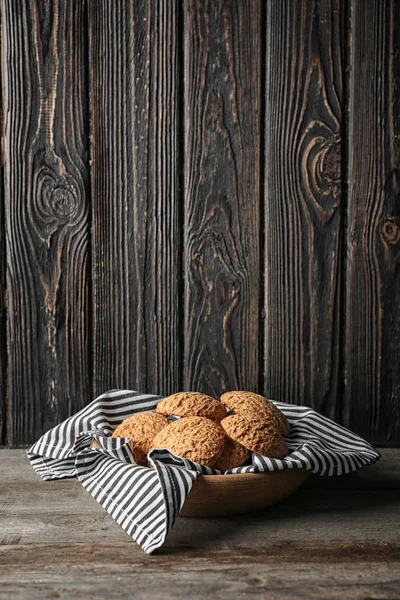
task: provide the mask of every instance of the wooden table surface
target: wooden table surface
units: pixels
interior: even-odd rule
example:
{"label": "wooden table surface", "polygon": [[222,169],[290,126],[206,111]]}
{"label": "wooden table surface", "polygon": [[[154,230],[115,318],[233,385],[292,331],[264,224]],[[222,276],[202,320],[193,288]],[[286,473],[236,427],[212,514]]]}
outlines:
{"label": "wooden table surface", "polygon": [[311,477],[301,490],[284,502],[261,513],[226,518],[200,519],[179,518],[162,549],[151,555],[145,554],[75,479],[43,482],[27,461],[25,449],[0,449],[0,599],[73,598],[77,600],[108,598],[161,599],[232,599],[251,598],[286,599],[299,598],[368,600],[373,599],[400,599],[400,450],[386,448],[379,463],[348,476],[333,478]]}

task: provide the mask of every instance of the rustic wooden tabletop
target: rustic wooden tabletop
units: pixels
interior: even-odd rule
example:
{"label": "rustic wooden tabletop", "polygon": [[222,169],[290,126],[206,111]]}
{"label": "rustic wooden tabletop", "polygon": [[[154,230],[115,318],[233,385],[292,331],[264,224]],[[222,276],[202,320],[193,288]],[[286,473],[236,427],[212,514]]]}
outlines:
{"label": "rustic wooden tabletop", "polygon": [[291,598],[342,599],[363,600],[373,598],[392,600],[400,598],[400,450],[383,449],[380,463],[347,476],[336,478],[311,477],[301,490],[284,502],[261,513],[232,518],[198,519],[179,518],[162,549],[152,555],[146,555],[93,499],[75,479],[43,482],[35,473],[27,460],[25,449],[0,449],[0,599],[73,598],[77,600],[109,598],[162,599],[237,599],[255,597],[281,600]]}

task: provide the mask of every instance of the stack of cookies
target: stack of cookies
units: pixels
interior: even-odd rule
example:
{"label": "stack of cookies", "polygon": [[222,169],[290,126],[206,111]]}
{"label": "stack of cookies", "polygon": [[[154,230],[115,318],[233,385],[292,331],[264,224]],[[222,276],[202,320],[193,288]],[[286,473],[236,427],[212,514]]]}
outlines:
{"label": "stack of cookies", "polygon": [[[113,432],[112,437],[129,437],[132,451],[137,464],[147,466],[147,453],[154,448],[165,448],[182,457],[223,472],[242,465],[250,458],[252,451],[272,458],[284,458],[288,453],[284,437],[290,430],[290,426],[284,414],[271,402],[263,396],[248,391],[231,391],[223,394],[219,400],[199,392],[179,392],[164,399],[156,406],[156,412],[137,413],[124,420]],[[180,417],[179,420],[172,420],[167,417]]]}

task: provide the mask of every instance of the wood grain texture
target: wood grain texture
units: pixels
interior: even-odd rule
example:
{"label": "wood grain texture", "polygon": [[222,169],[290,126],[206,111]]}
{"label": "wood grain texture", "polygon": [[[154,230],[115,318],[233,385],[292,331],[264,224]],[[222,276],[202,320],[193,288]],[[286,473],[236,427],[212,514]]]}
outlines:
{"label": "wood grain texture", "polygon": [[258,391],[277,400],[309,405],[377,444],[398,445],[400,441],[400,35],[400,4],[394,0],[167,0],[26,0],[2,0],[3,151],[0,166],[0,443],[27,444],[108,389],[129,388],[165,395],[192,388],[215,396],[231,388]]}
{"label": "wood grain texture", "polygon": [[211,517],[243,514],[258,511],[281,502],[298,490],[308,478],[309,473],[303,469],[287,469],[283,471],[268,474],[262,473],[252,473],[232,474],[228,477],[224,475],[198,476],[180,512],[180,516],[191,517]]}
{"label": "wood grain texture", "polygon": [[[367,568],[383,564],[400,564],[400,544],[397,539],[387,543],[379,540],[354,541],[344,540],[328,543],[321,541],[301,541],[288,543],[284,540],[264,541],[262,545],[257,537],[249,540],[250,544],[221,543],[215,548],[209,548],[209,552],[203,552],[206,548],[202,542],[182,543],[180,547],[165,546],[150,558],[132,541],[120,542],[92,542],[72,544],[61,543],[56,541],[52,544],[5,544],[0,547],[1,564],[0,569],[0,576],[26,577],[33,568],[46,570],[49,576],[66,575],[69,561],[70,575],[80,573],[83,563],[87,569],[87,573],[96,576],[104,574],[100,571],[106,567],[110,575],[123,575],[123,570],[129,560],[134,576],[149,574],[153,572],[183,574],[191,565],[193,571],[208,569],[226,571],[234,570],[235,565],[258,567],[265,574],[272,571],[273,567],[282,572],[285,566],[289,574],[289,565],[294,566],[308,565],[315,569],[317,565],[326,566],[339,563],[343,566],[352,562]],[[208,521],[197,521],[196,530],[203,533]],[[51,559],[51,549],[57,550]],[[345,573],[337,573],[342,577]]]}
{"label": "wood grain texture", "polygon": [[257,391],[259,375],[259,295],[260,291],[259,226],[260,138],[261,4],[259,0],[206,1],[202,0],[187,0],[184,4],[185,66],[184,70],[185,88],[184,100],[185,120],[185,338],[185,389],[194,389],[216,396],[231,388]]}
{"label": "wood grain texture", "polygon": [[88,244],[88,190],[87,147],[88,138],[87,89],[85,82],[85,12],[83,0],[73,0],[68,3],[57,0],[33,0],[21,3],[16,0],[3,0],[4,35],[3,40],[5,134],[5,206],[7,239],[8,353],[8,417],[10,444],[33,441],[45,431],[84,406],[90,393],[87,353],[88,337],[88,274],[87,270]]}
{"label": "wood grain texture", "polygon": [[128,388],[167,395],[180,389],[180,279],[181,251],[178,197],[178,96],[177,1],[149,0],[139,2],[106,0],[101,3],[94,0],[89,3],[91,42],[90,60],[91,78],[91,109],[93,132],[92,162],[94,334],[94,396],[112,388]]}
{"label": "wood grain texture", "polygon": [[[6,295],[6,245],[4,203],[4,154],[2,150],[0,165],[0,445],[6,444],[6,385],[7,363],[6,326],[6,304],[7,300]],[[3,135],[3,97],[0,93],[0,129],[2,137],[2,144],[4,144]],[[2,12],[0,6],[0,48],[2,44]],[[1,81],[3,81],[3,66],[1,63],[0,68],[0,73]]]}
{"label": "wood grain texture", "polygon": [[345,407],[346,422],[352,429],[376,442],[397,442],[400,438],[400,244],[400,44],[400,6],[398,2],[377,0],[366,2],[352,0],[351,5],[349,108],[349,155],[348,262],[347,277]]}
{"label": "wood grain texture", "polygon": [[344,3],[340,0],[285,2],[271,0],[267,5],[265,116],[265,170],[264,177],[265,203],[264,214],[265,244],[265,360],[264,367],[265,381],[264,394],[275,399],[291,403],[311,405],[317,410],[334,419],[338,416],[337,396],[338,392],[339,354],[341,204],[341,160],[343,91]]}
{"label": "wood grain texture", "polygon": [[[127,559],[114,579],[109,561],[102,563],[97,570],[98,574],[93,575],[91,570],[87,573],[83,562],[75,574],[68,571],[68,562],[74,555],[73,549],[68,552],[56,547],[53,551],[60,552],[65,561],[60,574],[48,574],[45,569],[35,568],[34,564],[28,573],[0,579],[0,584],[4,595],[0,596],[1,600],[27,600],[59,599],[70,600],[77,597],[81,600],[106,600],[117,598],[121,600],[131,600],[133,589],[135,600],[185,600],[190,597],[200,600],[224,600],[228,597],[243,600],[254,597],[276,600],[357,600],[398,600],[399,574],[400,562],[384,563],[378,560],[374,564],[358,562],[354,565],[348,562],[319,566],[310,565],[304,562],[298,565],[286,564],[282,567],[268,567],[239,560],[229,568],[209,563],[203,568],[183,560],[185,571],[176,573],[159,570],[151,557],[152,568],[142,573],[133,571],[131,559]],[[111,547],[110,552],[111,559],[118,555],[119,547]],[[97,552],[92,544],[85,548],[86,554]],[[306,555],[308,548],[304,547],[298,550]]]}
{"label": "wood grain texture", "polygon": [[[274,600],[297,598],[334,599],[398,598],[400,559],[400,543],[398,525],[400,512],[398,488],[393,488],[392,481],[400,482],[400,451],[383,449],[381,462],[349,475],[340,477],[315,477],[314,489],[302,489],[286,501],[263,512],[220,519],[178,519],[163,547],[151,556],[146,555],[75,479],[42,481],[32,469],[23,450],[0,449],[0,481],[2,486],[0,509],[0,598],[110,598],[132,598],[132,589],[135,599],[226,598],[268,597]],[[342,487],[362,474],[364,478],[363,489]],[[327,480],[341,489],[322,489]]]}

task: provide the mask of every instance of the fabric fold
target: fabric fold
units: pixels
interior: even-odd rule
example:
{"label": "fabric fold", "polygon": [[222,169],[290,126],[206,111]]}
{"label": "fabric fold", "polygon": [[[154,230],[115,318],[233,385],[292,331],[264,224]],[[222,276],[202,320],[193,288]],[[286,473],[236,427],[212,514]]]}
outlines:
{"label": "fabric fold", "polygon": [[[213,475],[221,472],[178,456],[166,449],[153,449],[147,456],[153,468],[136,465],[129,443],[129,438],[111,438],[112,432],[125,418],[137,412],[154,411],[158,403],[163,397],[130,390],[113,389],[103,393],[82,410],[47,432],[27,450],[27,455],[33,468],[43,480],[49,480],[76,477],[87,491],[148,554],[162,546],[198,476],[202,474]],[[342,475],[378,461],[381,455],[373,446],[355,434],[325,417],[308,407],[274,402],[289,420],[291,427],[290,435],[285,437],[289,453],[284,459],[273,459],[253,453],[250,464],[227,471],[226,474],[272,471],[290,468],[302,468],[318,475]],[[95,439],[101,447],[92,448],[92,444]]]}

